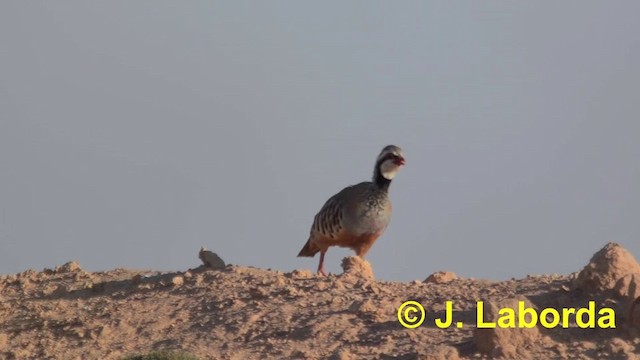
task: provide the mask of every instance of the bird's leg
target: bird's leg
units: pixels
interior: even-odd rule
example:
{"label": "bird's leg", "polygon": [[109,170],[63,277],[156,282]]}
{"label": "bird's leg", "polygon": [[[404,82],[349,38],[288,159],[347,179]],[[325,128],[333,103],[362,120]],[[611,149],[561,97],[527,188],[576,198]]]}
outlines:
{"label": "bird's leg", "polygon": [[326,276],[326,274],[324,270],[324,258],[326,250],[321,250],[319,264],[317,272],[322,275]]}

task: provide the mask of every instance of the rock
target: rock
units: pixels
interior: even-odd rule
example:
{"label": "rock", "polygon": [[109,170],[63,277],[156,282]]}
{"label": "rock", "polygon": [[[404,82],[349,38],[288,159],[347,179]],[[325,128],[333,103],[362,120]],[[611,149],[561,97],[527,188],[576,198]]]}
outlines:
{"label": "rock", "polygon": [[342,276],[352,276],[358,278],[370,279],[373,280],[374,276],[370,263],[360,257],[356,256],[350,256],[343,259],[341,265],[343,269],[343,273]]}
{"label": "rock", "polygon": [[489,302],[484,304],[484,322],[490,321],[496,322],[499,317],[499,309],[508,308],[514,309],[516,316],[516,328],[501,328],[498,326],[495,328],[474,328],[473,340],[478,350],[496,357],[517,358],[524,358],[529,356],[523,349],[538,340],[540,335],[537,327],[529,328],[521,328],[517,326],[518,310],[518,301],[524,301],[525,308],[533,308],[531,304],[523,295],[515,298],[507,299],[497,303]]}
{"label": "rock", "polygon": [[638,297],[630,304],[629,308],[629,312],[628,316],[630,325],[635,328],[639,330],[640,330],[640,297]]}
{"label": "rock", "polygon": [[82,270],[80,264],[75,261],[71,261],[66,263],[61,266],[57,266],[54,271],[59,274],[62,273],[66,273],[77,272]]}
{"label": "rock", "polygon": [[361,315],[370,314],[375,314],[377,310],[377,308],[373,303],[371,300],[367,299],[367,300],[360,301],[356,301],[350,306],[350,310],[356,312]]}
{"label": "rock", "polygon": [[344,349],[338,349],[337,351],[332,354],[329,358],[331,360],[354,360],[356,359],[348,350]]}
{"label": "rock", "polygon": [[638,274],[628,274],[617,281],[615,286],[613,290],[619,297],[623,298],[631,295],[630,292],[630,287],[632,282],[635,277],[640,277]]}
{"label": "rock", "polygon": [[568,359],[567,348],[566,344],[558,343],[554,345],[553,350],[557,353],[559,357],[563,359]]}
{"label": "rock", "polygon": [[199,252],[199,257],[200,259],[206,267],[214,269],[224,269],[226,266],[225,262],[215,253],[206,249],[203,246]]}
{"label": "rock", "polygon": [[635,347],[632,345],[619,338],[612,338],[607,345],[606,348],[607,351],[613,354],[624,354],[631,353],[634,351]]}
{"label": "rock", "polygon": [[577,346],[582,349],[589,350],[593,350],[597,348],[597,346],[594,342],[588,341],[580,341]]}
{"label": "rock", "polygon": [[69,289],[67,285],[62,284],[58,284],[55,288],[50,294],[51,296],[60,297],[65,295],[68,294],[70,289]]}
{"label": "rock", "polygon": [[34,277],[37,273],[37,271],[33,269],[29,269],[17,274],[18,279],[29,279]]}
{"label": "rock", "polygon": [[[637,330],[640,330],[640,275],[632,275],[624,278],[626,284],[628,281],[628,288],[626,298],[624,303],[625,305],[625,317],[627,321],[628,325]],[[618,284],[619,284],[623,281],[619,281]]]}
{"label": "rock", "polygon": [[460,358],[457,349],[450,346],[438,345],[430,349],[425,353],[420,354],[419,359],[424,360],[459,360]]}
{"label": "rock", "polygon": [[137,274],[133,276],[132,280],[132,284],[137,285],[141,283],[143,278],[144,277],[140,274]]}
{"label": "rock", "polygon": [[629,282],[629,288],[627,292],[626,305],[627,303],[627,312],[626,316],[632,326],[634,326],[640,329],[640,276],[634,274]]}
{"label": "rock", "polygon": [[295,269],[297,270],[293,270],[290,274],[286,274],[290,277],[296,279],[307,279],[312,277],[315,275],[309,270],[305,269],[301,270],[302,269]]}
{"label": "rock", "polygon": [[252,299],[264,299],[268,298],[269,294],[269,291],[263,288],[254,288],[250,290],[249,293]]}
{"label": "rock", "polygon": [[518,353],[517,349],[514,345],[510,344],[502,344],[504,345],[499,345],[494,348],[491,352],[492,357],[494,358],[517,359],[515,358],[522,359],[531,357],[527,354],[522,352]]}
{"label": "rock", "polygon": [[636,275],[640,276],[640,266],[632,254],[621,246],[615,243],[608,243],[592,257],[590,261],[578,275],[574,282],[576,288],[590,293],[614,290],[621,296],[627,296],[629,284],[629,279],[624,280],[627,275]]}
{"label": "rock", "polygon": [[327,289],[328,287],[327,283],[323,282],[317,282],[315,285],[315,289],[318,291],[323,291]]}
{"label": "rock", "polygon": [[174,276],[173,278],[172,276],[171,283],[175,286],[181,286],[184,284],[184,280],[183,276]]}
{"label": "rock", "polygon": [[0,333],[0,351],[10,350],[8,348],[8,335],[4,333]]}
{"label": "rock", "polygon": [[283,288],[282,293],[293,297],[298,296],[301,294],[300,290],[293,286],[287,286]]}
{"label": "rock", "polygon": [[447,283],[454,280],[458,279],[457,275],[455,273],[447,271],[438,271],[428,276],[424,281],[424,283],[431,283],[440,284]]}

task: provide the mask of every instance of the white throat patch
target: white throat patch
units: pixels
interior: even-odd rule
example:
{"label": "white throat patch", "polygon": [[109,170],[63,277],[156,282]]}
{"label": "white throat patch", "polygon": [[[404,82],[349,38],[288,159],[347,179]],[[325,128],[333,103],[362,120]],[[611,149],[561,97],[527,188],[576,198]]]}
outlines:
{"label": "white throat patch", "polygon": [[394,160],[390,159],[388,159],[383,162],[380,166],[380,172],[383,177],[388,180],[392,180],[395,176],[399,170],[400,166],[394,163]]}

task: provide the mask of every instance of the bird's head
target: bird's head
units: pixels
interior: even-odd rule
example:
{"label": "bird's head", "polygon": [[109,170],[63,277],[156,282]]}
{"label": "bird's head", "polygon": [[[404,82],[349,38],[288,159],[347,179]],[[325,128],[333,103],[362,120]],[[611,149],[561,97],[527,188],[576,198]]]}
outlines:
{"label": "bird's head", "polygon": [[376,169],[384,178],[388,180],[392,180],[395,176],[399,170],[405,163],[405,159],[403,154],[402,149],[397,146],[393,145],[389,145],[383,148],[378,157],[376,163]]}

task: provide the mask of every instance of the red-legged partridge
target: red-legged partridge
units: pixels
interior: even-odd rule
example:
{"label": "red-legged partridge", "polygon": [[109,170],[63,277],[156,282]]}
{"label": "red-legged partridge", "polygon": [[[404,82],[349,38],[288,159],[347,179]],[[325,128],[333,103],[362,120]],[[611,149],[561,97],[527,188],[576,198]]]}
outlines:
{"label": "red-legged partridge", "polygon": [[313,257],[316,253],[320,252],[318,272],[324,275],[324,256],[330,246],[339,246],[353,249],[359,257],[364,257],[373,244],[384,232],[390,220],[392,209],[388,194],[389,185],[401,167],[406,163],[401,149],[393,144],[384,148],[377,158],[372,181],[359,183],[345,188],[330,198],[315,216],[308,241],[297,256],[302,257]]}

